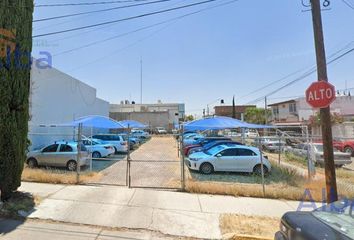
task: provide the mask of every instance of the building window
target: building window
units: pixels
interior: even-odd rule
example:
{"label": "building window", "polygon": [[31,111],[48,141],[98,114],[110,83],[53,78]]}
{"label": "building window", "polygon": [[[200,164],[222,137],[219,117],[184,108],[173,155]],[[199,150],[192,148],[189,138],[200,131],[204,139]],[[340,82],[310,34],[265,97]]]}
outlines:
{"label": "building window", "polygon": [[289,112],[292,113],[296,113],[297,112],[296,107],[296,103],[290,103],[289,106]]}
{"label": "building window", "polygon": [[275,108],[273,108],[273,113],[274,115],[278,115],[279,113],[279,108],[277,107]]}

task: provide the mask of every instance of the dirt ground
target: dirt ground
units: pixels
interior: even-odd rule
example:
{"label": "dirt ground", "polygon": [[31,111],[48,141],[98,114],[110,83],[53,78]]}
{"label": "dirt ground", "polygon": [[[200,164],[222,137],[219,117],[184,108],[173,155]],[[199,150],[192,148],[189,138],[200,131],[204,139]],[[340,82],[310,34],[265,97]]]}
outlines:
{"label": "dirt ground", "polygon": [[[167,136],[165,137],[153,137],[139,148],[131,153],[131,163],[130,167],[131,183],[131,187],[149,187],[172,188],[180,188],[181,165],[177,151],[178,150],[176,140],[171,136]],[[119,160],[115,163],[101,172],[103,176],[97,183],[104,184],[126,185],[126,179],[127,163],[126,158]]]}
{"label": "dirt ground", "polygon": [[228,234],[232,233],[238,235],[247,234],[245,235],[261,236],[265,238],[273,239],[275,234],[279,229],[279,224],[280,220],[276,218],[264,217],[250,216],[231,214],[223,214],[220,218],[220,227],[223,234]]}

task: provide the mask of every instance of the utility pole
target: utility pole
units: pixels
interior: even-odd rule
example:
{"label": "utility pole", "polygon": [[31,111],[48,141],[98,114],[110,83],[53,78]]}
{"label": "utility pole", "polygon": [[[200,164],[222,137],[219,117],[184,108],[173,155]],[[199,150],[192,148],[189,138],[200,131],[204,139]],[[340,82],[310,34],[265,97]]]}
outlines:
{"label": "utility pole", "polygon": [[[320,108],[321,127],[322,133],[322,137],[324,152],[325,176],[326,182],[327,204],[338,200],[335,167],[334,163],[333,144],[331,122],[330,107]],[[321,10],[320,0],[311,0],[312,14],[313,25],[314,33],[314,38],[316,51],[317,73],[318,77],[318,81],[328,81],[327,72],[327,67],[324,40],[322,23]]]}

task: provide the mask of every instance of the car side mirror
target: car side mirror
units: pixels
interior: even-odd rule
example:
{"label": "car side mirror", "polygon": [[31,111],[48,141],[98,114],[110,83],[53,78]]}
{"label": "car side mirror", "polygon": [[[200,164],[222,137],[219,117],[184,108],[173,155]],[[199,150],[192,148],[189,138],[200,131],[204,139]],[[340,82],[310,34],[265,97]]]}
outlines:
{"label": "car side mirror", "polygon": [[216,157],[218,157],[218,158],[223,156],[221,154],[217,154]]}

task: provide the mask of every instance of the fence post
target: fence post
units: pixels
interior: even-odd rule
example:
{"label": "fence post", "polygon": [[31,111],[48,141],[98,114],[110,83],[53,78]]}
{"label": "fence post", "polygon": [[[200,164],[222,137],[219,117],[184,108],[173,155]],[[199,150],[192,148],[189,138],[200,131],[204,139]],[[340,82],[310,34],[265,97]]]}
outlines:
{"label": "fence post", "polygon": [[260,155],[261,165],[261,169],[262,183],[263,197],[265,197],[265,186],[264,171],[264,165],[263,160],[262,145],[261,140],[262,139],[258,138],[259,146]]}
{"label": "fence post", "polygon": [[180,147],[181,163],[181,185],[182,191],[185,191],[185,158],[183,150],[184,134],[184,127],[182,124],[180,135]]}
{"label": "fence post", "polygon": [[131,166],[130,159],[131,161],[130,156],[130,139],[129,141],[130,137],[130,126],[128,123],[128,131],[127,136],[128,140],[127,138],[128,143],[127,141],[128,146],[127,155],[127,183],[128,188],[131,188],[131,175],[130,168]]}
{"label": "fence post", "polygon": [[281,136],[279,136],[279,148],[278,159],[278,163],[280,166],[281,158],[281,154],[282,150],[281,139],[282,141]]}
{"label": "fence post", "polygon": [[80,181],[80,163],[81,147],[81,141],[82,127],[82,123],[79,123],[78,130],[78,136],[77,149],[77,153],[76,170],[76,181],[78,185]]}

